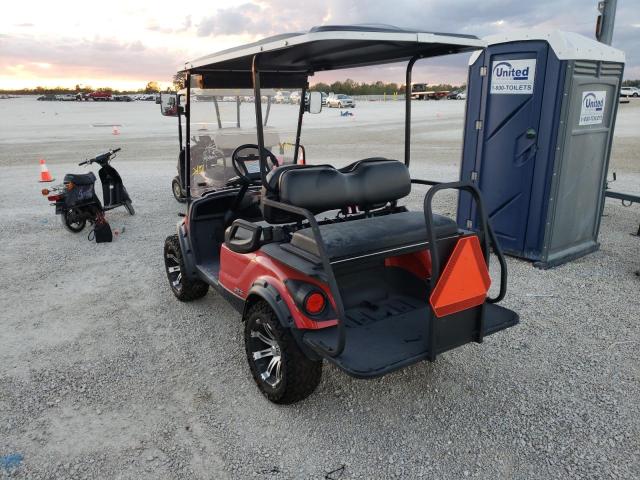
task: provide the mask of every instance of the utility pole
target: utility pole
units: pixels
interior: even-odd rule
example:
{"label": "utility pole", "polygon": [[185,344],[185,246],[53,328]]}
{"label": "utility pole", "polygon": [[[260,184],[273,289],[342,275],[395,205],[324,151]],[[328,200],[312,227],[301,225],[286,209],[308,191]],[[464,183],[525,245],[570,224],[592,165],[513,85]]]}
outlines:
{"label": "utility pole", "polygon": [[596,39],[602,43],[609,45],[611,45],[615,21],[615,17],[617,5],[617,0],[602,0],[598,2],[598,9],[600,13],[597,19],[596,28]]}

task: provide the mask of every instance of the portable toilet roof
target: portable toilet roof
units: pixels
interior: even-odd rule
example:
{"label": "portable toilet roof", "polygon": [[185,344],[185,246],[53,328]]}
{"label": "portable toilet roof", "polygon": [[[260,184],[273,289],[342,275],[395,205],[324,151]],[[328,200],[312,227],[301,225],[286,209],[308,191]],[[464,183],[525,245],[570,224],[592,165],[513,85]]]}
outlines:
{"label": "portable toilet roof", "polygon": [[[488,45],[494,45],[519,41],[538,40],[547,41],[559,60],[586,60],[603,61],[625,63],[625,52],[577,33],[558,30],[548,31],[535,31],[515,31],[504,34],[491,35],[484,38]],[[473,52],[468,65],[474,64],[481,52]]]}

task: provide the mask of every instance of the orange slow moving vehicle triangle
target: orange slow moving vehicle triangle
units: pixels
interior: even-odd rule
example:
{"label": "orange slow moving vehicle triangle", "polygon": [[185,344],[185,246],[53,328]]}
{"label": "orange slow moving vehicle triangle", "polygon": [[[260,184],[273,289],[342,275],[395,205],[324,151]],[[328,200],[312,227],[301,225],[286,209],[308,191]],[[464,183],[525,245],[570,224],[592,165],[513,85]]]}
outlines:
{"label": "orange slow moving vehicle triangle", "polygon": [[465,310],[483,304],[491,283],[489,274],[479,241],[477,236],[468,236],[459,239],[446,265],[430,298],[431,305],[438,318]]}

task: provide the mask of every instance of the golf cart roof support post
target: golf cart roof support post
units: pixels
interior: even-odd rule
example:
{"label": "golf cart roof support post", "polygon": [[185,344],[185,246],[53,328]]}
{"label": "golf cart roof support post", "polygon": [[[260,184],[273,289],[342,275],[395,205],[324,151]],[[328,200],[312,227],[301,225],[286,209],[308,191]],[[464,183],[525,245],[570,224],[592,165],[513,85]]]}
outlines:
{"label": "golf cart roof support post", "polygon": [[220,130],[222,127],[222,125],[220,115],[219,107],[217,99],[217,98],[214,94],[213,99],[215,109],[218,127]]}
{"label": "golf cart roof support post", "polygon": [[294,150],[294,158],[293,163],[297,165],[298,157],[298,153],[300,142],[302,122],[305,109],[305,97],[308,87],[308,83],[303,86],[301,92],[299,113],[297,127],[295,143]]}
{"label": "golf cart roof support post", "polygon": [[264,155],[264,139],[263,124],[261,102],[260,77],[260,73],[258,69],[258,64],[259,54],[254,54],[252,61],[252,80],[254,92],[254,99],[256,118],[256,124],[257,138],[260,162],[260,169],[262,185],[266,188],[268,188],[268,184],[266,179],[267,173],[266,159]]}
{"label": "golf cart roof support post", "polygon": [[240,128],[240,107],[241,103],[240,96],[236,96],[236,105],[237,113],[236,118],[237,116],[237,123],[236,121],[237,127],[238,128]]}
{"label": "golf cart roof support post", "polygon": [[[267,96],[267,104],[265,116],[264,121],[264,125],[262,126],[266,126],[268,121],[269,116],[271,107],[271,96]],[[255,97],[254,100],[255,102]]]}
{"label": "golf cart roof support post", "polygon": [[409,167],[410,163],[411,139],[411,88],[412,70],[415,63],[418,59],[423,57],[420,55],[416,55],[409,60],[406,71],[405,96],[405,148],[404,161],[406,166]]}
{"label": "golf cart roof support post", "polygon": [[185,174],[185,184],[186,200],[189,204],[191,200],[191,174],[190,159],[191,161],[190,152],[190,109],[191,101],[190,97],[191,89],[191,74],[187,71],[186,80],[186,94],[185,117],[186,122],[185,145],[185,156],[184,161],[186,165]]}

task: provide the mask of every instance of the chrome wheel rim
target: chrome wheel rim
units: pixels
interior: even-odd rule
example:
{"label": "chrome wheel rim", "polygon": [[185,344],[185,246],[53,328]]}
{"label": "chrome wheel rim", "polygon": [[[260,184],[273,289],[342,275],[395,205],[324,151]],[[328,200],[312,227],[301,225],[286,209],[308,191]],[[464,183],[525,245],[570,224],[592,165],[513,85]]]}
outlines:
{"label": "chrome wheel rim", "polygon": [[167,273],[171,286],[176,290],[180,290],[181,288],[182,275],[179,261],[175,254],[168,252],[165,257],[165,262]]}
{"label": "chrome wheel rim", "polygon": [[282,380],[282,351],[271,326],[267,323],[258,318],[250,332],[251,341],[250,356],[256,367],[257,373],[261,380],[272,388],[276,388]]}

